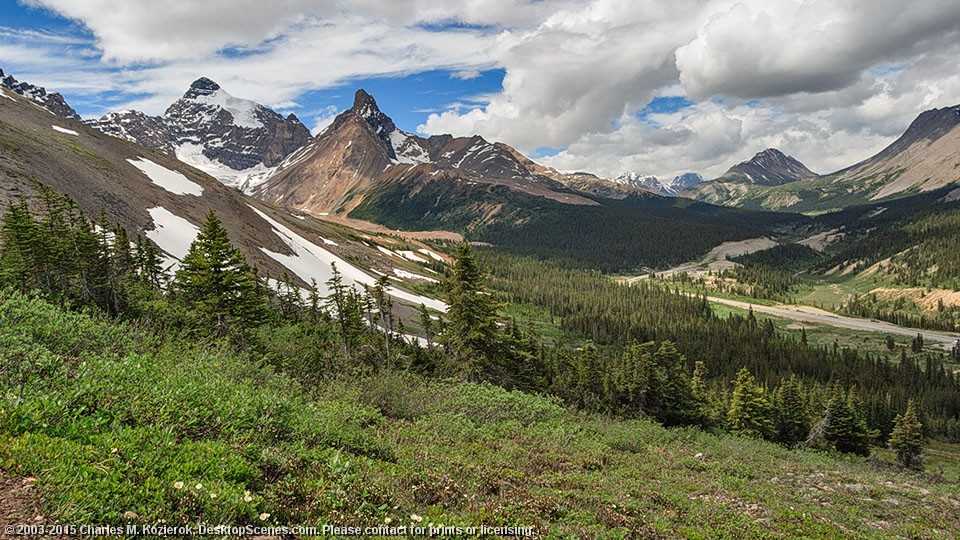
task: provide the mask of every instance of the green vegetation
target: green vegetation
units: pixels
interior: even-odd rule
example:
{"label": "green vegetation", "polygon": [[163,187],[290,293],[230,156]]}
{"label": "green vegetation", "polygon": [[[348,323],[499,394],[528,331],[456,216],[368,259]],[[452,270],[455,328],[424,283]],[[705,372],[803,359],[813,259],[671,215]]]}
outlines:
{"label": "green vegetation", "polygon": [[489,385],[435,380],[411,374],[329,378],[313,390],[247,354],[169,339],[95,315],[69,313],[35,297],[7,292],[0,294],[0,341],[4,365],[24,357],[37,359],[18,397],[4,381],[3,413],[0,418],[0,464],[14,474],[36,476],[46,509],[64,523],[355,524],[411,524],[411,515],[430,523],[464,527],[483,523],[533,526],[543,537],[750,537],[875,538],[899,536],[935,537],[960,526],[952,506],[960,501],[958,487],[931,477],[872,467],[856,460],[803,451],[789,451],[771,443],[730,436],[714,436],[692,429],[666,429],[646,420],[626,420],[570,412],[553,399],[503,390]]}
{"label": "green vegetation", "polygon": [[[675,295],[656,285],[618,286],[598,273],[462,246],[443,286],[450,313],[436,322],[424,308],[420,328],[433,339],[423,348],[383,331],[393,327],[384,281],[367,291],[345,286],[335,268],[324,298],[316,288],[305,299],[286,277],[273,292],[244,263],[212,213],[174,281],[165,288],[156,268],[156,253],[146,241],[128,255],[125,232],[97,233],[79,212],[57,219],[70,201],[49,197],[53,205],[34,214],[25,204],[2,228],[0,302],[0,469],[37,478],[46,512],[67,523],[362,524],[527,525],[548,537],[836,536],[933,535],[960,525],[947,509],[960,502],[956,487],[921,473],[880,469],[833,451],[866,454],[893,429],[893,417],[913,397],[930,436],[956,438],[959,381],[930,354],[922,371],[913,356],[894,365],[847,350],[816,349],[778,334],[775,326],[752,315],[717,318],[703,297]],[[528,307],[514,311],[548,319],[562,339],[542,339],[499,311],[503,300]],[[54,239],[74,248],[62,280],[50,280],[40,250]],[[891,517],[884,498],[904,499]],[[861,501],[862,486],[869,486],[874,504]],[[825,455],[782,447],[819,447]]]}

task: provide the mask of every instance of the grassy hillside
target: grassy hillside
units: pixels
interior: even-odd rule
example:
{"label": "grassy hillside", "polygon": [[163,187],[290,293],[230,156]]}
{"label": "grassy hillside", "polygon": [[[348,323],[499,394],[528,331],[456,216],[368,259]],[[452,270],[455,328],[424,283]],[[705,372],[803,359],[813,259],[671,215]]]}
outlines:
{"label": "grassy hillside", "polygon": [[624,420],[572,412],[553,399],[502,390],[488,385],[426,379],[390,371],[358,378],[330,378],[313,387],[276,371],[254,354],[227,353],[217,344],[193,344],[87,314],[69,313],[36,298],[5,292],[0,295],[0,355],[3,401],[0,417],[0,464],[11,476],[34,476],[44,513],[63,523],[370,525],[387,523],[468,527],[481,524],[531,526],[543,537],[644,538],[836,538],[939,537],[960,528],[960,486],[933,476],[902,472],[858,459],[786,449],[770,443],[686,429],[667,430],[647,420]]}

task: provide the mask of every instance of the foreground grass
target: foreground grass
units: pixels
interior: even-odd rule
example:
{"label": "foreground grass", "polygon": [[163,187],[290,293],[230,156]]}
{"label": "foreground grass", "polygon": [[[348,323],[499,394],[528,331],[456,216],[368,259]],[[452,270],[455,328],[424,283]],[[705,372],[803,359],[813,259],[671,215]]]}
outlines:
{"label": "foreground grass", "polygon": [[903,472],[854,458],[787,450],[769,443],[686,429],[667,430],[647,420],[625,420],[571,412],[554,400],[491,387],[388,373],[357,380],[336,380],[310,389],[260,363],[256,357],[221,352],[216,346],[193,346],[85,315],[69,314],[38,300],[2,292],[0,296],[0,358],[3,398],[0,411],[0,466],[14,476],[35,476],[45,510],[62,522],[87,524],[156,523],[343,525],[408,524],[414,515],[423,524],[532,526],[544,537],[577,538],[940,538],[960,529],[960,485],[935,477]]}

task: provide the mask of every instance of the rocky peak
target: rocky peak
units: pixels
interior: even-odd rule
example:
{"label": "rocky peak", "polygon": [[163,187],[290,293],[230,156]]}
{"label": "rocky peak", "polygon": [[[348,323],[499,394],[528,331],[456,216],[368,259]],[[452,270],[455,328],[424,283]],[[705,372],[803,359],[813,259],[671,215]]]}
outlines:
{"label": "rocky peak", "polygon": [[751,184],[773,186],[787,183],[796,180],[817,176],[799,161],[787,155],[776,149],[768,148],[754,155],[750,160],[739,163],[733,166],[719,178],[725,180]]}
{"label": "rocky peak", "polygon": [[14,92],[35,102],[55,114],[62,117],[76,120],[80,120],[80,116],[76,112],[65,100],[59,92],[47,92],[45,88],[25,82],[19,81],[11,75],[5,73],[0,68],[0,86],[7,88]]}
{"label": "rocky peak", "polygon": [[217,83],[205,77],[201,77],[192,83],[190,87],[183,97],[185,99],[194,99],[200,96],[209,95],[222,88]]}
{"label": "rocky peak", "polygon": [[885,158],[898,154],[917,142],[923,140],[933,142],[949,132],[960,123],[960,104],[949,107],[928,110],[922,113],[912,122],[904,133],[893,143],[878,154],[876,158]]}
{"label": "rocky peak", "polygon": [[699,173],[687,172],[673,178],[669,184],[669,186],[678,192],[697,184],[703,181],[703,178]]}
{"label": "rocky peak", "polygon": [[353,106],[350,110],[351,115],[359,119],[362,119],[373,128],[379,137],[386,140],[390,133],[397,129],[392,119],[380,110],[375,100],[371,95],[361,88],[357,90]]}
{"label": "rocky peak", "polygon": [[253,101],[232,96],[217,83],[206,77],[201,77],[192,83],[184,95],[168,107],[161,117],[151,117],[135,111],[107,115],[90,125],[101,131],[174,155],[183,161],[213,175],[228,185],[248,189],[265,178],[269,168],[276,167],[289,155],[310,141],[311,137],[308,129],[292,114],[285,117]]}

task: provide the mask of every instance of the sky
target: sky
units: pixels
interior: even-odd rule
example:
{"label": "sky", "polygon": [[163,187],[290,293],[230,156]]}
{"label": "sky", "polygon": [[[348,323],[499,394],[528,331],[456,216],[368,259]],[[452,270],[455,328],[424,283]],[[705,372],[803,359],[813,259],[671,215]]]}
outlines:
{"label": "sky", "polygon": [[351,104],[356,88],[365,88],[401,129],[421,134],[483,135],[488,140],[506,142],[542,163],[566,171],[589,171],[606,177],[632,171],[667,179],[690,170],[710,179],[767,147],[779,148],[821,174],[837,170],[873,155],[900,135],[921,111],[960,104],[960,2],[949,0],[479,0],[163,0],[0,0],[0,68],[17,78],[61,92],[85,119],[128,108],[159,115],[201,75],[216,80],[227,92],[297,116],[315,133]]}

